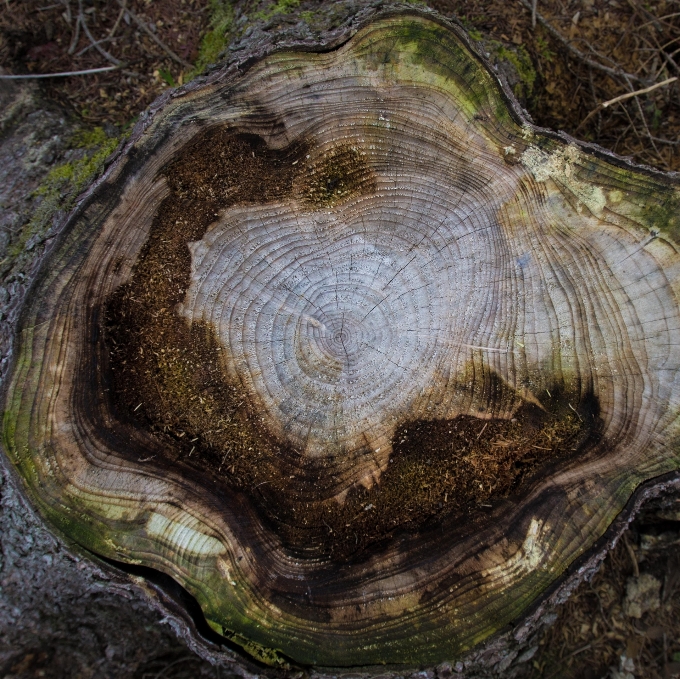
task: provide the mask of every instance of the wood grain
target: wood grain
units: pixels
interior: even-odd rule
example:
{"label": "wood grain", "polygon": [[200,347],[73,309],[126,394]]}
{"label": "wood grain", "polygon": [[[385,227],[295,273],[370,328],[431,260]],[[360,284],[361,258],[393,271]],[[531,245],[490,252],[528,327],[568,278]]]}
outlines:
{"label": "wood grain", "polygon": [[[534,128],[519,118],[492,72],[456,27],[412,13],[377,19],[333,52],[275,52],[236,77],[181,91],[165,105],[77,214],[33,290],[20,324],[20,348],[5,401],[4,442],[38,507],[67,535],[98,555],[167,572],[197,597],[210,624],[264,663],[333,666],[433,663],[451,659],[518,617],[600,538],[640,483],[678,468],[679,277],[677,180]],[[424,503],[438,484],[452,484],[427,517],[382,528],[353,553],[322,547],[338,532],[387,525],[400,499],[395,470],[432,464],[437,449],[447,476],[432,471],[414,497]],[[125,402],[128,385],[137,380],[160,393],[153,402]],[[516,471],[521,446],[534,449],[529,474]],[[492,489],[502,455],[508,487]],[[344,512],[358,508],[357,524],[346,524]],[[446,464],[459,458],[458,484]],[[172,421],[185,429],[167,433]]]}

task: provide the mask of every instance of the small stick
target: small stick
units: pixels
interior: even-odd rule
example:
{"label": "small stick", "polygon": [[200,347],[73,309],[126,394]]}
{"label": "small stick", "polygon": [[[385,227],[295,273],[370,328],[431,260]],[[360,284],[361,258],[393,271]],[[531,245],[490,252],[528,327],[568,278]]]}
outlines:
{"label": "small stick", "polygon": [[635,577],[639,578],[640,574],[638,562],[634,551],[628,540],[626,533],[624,533],[623,538],[624,544],[631,560]]}
{"label": "small stick", "polygon": [[71,9],[69,0],[63,0],[63,4],[65,7],[65,12],[66,16],[65,19],[69,26],[71,25],[72,17]]}
{"label": "small stick", "polygon": [[4,75],[0,74],[0,79],[11,80],[44,78],[63,77],[92,74],[111,71],[119,68],[116,66],[108,66],[104,67],[84,70],[63,72],[42,74],[12,75]]}
{"label": "small stick", "polygon": [[108,42],[116,39],[107,37],[100,40],[96,43],[92,43],[88,45],[75,54],[76,57],[80,56],[94,47],[103,43]]}
{"label": "small stick", "polygon": [[[642,79],[632,74],[628,74],[620,69],[611,68],[591,59],[573,45],[536,10],[536,20],[554,37],[562,43],[571,54],[587,65],[616,77],[626,77],[638,82],[644,82]],[[532,11],[532,4],[527,0],[518,0],[527,10]]]}
{"label": "small stick", "polygon": [[536,25],[537,2],[537,0],[532,0],[532,4],[531,19],[532,29],[535,29]]}
{"label": "small stick", "polygon": [[582,423],[583,421],[581,417],[574,407],[569,402],[569,407],[577,416]]}
{"label": "small stick", "polygon": [[[129,15],[141,29],[145,31],[154,42],[160,47],[174,60],[186,68],[191,68],[192,66],[190,63],[180,57],[159,39],[151,30],[146,23],[139,18],[132,10],[128,9],[126,10]],[[121,7],[124,7],[122,0],[116,0]]]}
{"label": "small stick", "polygon": [[[78,17],[75,22],[75,26],[74,31],[73,38],[69,47],[68,52],[69,56],[73,54],[79,41],[80,33],[80,18]],[[69,16],[70,14],[70,6],[69,8]]]}
{"label": "small stick", "polygon": [[115,23],[111,30],[110,30],[106,38],[111,38],[116,31],[125,13],[126,9],[126,1],[128,0],[123,0],[122,6]]}
{"label": "small stick", "polygon": [[125,64],[116,58],[103,48],[101,46],[91,33],[82,12],[82,0],[79,0],[79,8],[80,10],[78,18],[86,35],[92,44],[102,56],[119,68]]}
{"label": "small stick", "polygon": [[678,77],[671,77],[661,82],[645,88],[623,94],[600,104],[594,109],[584,118],[576,129],[575,133],[594,115],[600,111],[622,101],[648,93],[678,80]]}

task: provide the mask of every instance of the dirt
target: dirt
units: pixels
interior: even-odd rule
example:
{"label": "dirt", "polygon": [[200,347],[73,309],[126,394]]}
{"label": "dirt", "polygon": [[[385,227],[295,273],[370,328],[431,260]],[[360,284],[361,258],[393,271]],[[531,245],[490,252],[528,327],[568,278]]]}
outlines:
{"label": "dirt", "polygon": [[665,513],[675,521],[664,518],[664,510],[649,508],[642,514],[608,557],[591,582],[583,584],[559,610],[556,622],[539,642],[537,651],[526,671],[520,676],[533,679],[600,679],[608,676],[612,679],[627,679],[631,676],[647,679],[665,679],[680,676],[680,548],[680,502],[674,502],[675,510]]}
{"label": "dirt", "polygon": [[[69,108],[83,120],[95,124],[113,124],[119,127],[129,126],[144,109],[166,88],[182,83],[192,70],[192,64],[198,59],[201,38],[209,26],[211,8],[202,0],[126,0],[127,14],[116,0],[110,2],[31,0],[5,0],[0,15],[0,66],[15,74],[71,72],[111,66],[122,61],[122,69],[109,72],[47,80],[42,85],[46,96]],[[95,43],[108,54],[108,58],[98,51],[78,19],[79,13]],[[148,33],[155,36],[177,56],[173,59]],[[145,24],[149,31],[142,29],[132,16]]]}

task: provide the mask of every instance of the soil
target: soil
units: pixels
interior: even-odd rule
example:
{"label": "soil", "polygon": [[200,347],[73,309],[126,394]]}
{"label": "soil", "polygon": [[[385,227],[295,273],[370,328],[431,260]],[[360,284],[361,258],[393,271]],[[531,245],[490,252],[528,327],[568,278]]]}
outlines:
{"label": "soil", "polygon": [[[144,109],[167,87],[182,83],[198,56],[201,37],[207,30],[210,18],[209,5],[203,0],[126,0],[127,14],[115,0],[110,2],[88,1],[53,2],[49,0],[6,0],[0,15],[0,66],[14,74],[53,73],[85,70],[115,65],[115,61],[124,63],[121,70],[44,81],[43,88],[46,96],[69,108],[83,120],[93,124],[114,124],[122,127],[129,126]],[[77,20],[80,13],[93,39],[113,60],[102,55]],[[152,38],[149,33],[155,36],[180,59],[173,59]],[[148,31],[142,29],[132,16],[146,24]]]}
{"label": "soil", "polygon": [[[559,610],[557,620],[540,641],[530,666],[521,676],[532,679],[599,679],[607,676],[613,679],[627,679],[631,676],[647,679],[664,679],[680,676],[680,510],[680,503],[676,502],[668,509],[648,507],[641,515],[607,558],[591,582],[582,584]],[[651,578],[652,588],[640,597],[635,596],[634,585],[646,578]],[[641,611],[630,603],[641,599]]]}
{"label": "soil", "polygon": [[[496,0],[429,0],[428,5],[463,22],[504,73],[509,73],[517,95],[539,125],[560,129],[662,169],[680,170],[680,93],[677,80],[605,107],[603,103],[679,75],[676,60],[680,30],[680,14],[674,1],[596,0],[541,0],[535,27],[524,5]],[[161,91],[190,77],[218,2],[199,0],[126,0],[127,14],[117,2],[28,0],[5,0],[0,13],[0,66],[7,72],[21,74],[85,70],[114,63],[91,44],[103,39],[99,46],[124,65],[117,71],[41,81],[40,94],[73,113],[78,126],[103,125],[112,135],[128,126]],[[114,594],[90,594],[97,588],[85,579],[75,590],[68,574],[74,567],[67,553],[48,539],[6,480],[2,487],[3,597],[1,677],[133,676],[140,677],[219,676],[216,671],[159,627],[158,616],[140,608],[128,615]],[[652,678],[680,676],[680,506],[672,498],[648,510],[633,524],[590,582],[583,583],[559,610],[551,626],[499,661],[487,676]],[[237,485],[267,489],[266,493],[285,492],[282,470],[244,465],[243,456],[222,457],[226,439],[210,438],[214,423],[203,408],[191,410],[192,398],[214,401],[214,414],[233,414],[238,433],[267,440],[267,433],[255,430],[233,394],[220,403],[215,395],[218,375],[189,376],[182,398],[155,410],[144,406],[147,390],[170,389],[172,359],[155,357],[152,364],[141,358],[138,342],[161,350],[179,342],[199,365],[213,359],[217,347],[209,328],[179,329],[170,311],[185,284],[188,268],[187,241],[200,237],[188,227],[176,230],[166,249],[149,248],[148,267],[139,266],[137,293],[147,284],[159,298],[135,311],[139,334],[124,342],[115,340],[125,314],[132,314],[133,288],[122,290],[110,306],[111,360],[119,407],[171,442],[181,456]],[[540,464],[568,453],[587,434],[579,421],[558,407],[541,428],[532,429],[533,413],[524,413],[516,423],[491,423],[483,440],[511,444],[494,447],[493,465],[480,470],[472,462],[488,453],[477,445],[479,422],[412,424],[398,432],[394,460],[385,477],[397,493],[410,489],[401,509],[383,513],[400,526],[423,525],[442,512],[477,511],[493,494],[500,498],[520,490]],[[312,36],[343,21],[357,3],[325,3],[320,0],[236,1],[225,41],[236,45],[258,31],[275,32],[298,29]],[[322,515],[327,524],[318,543],[333,556],[346,557],[389,535],[394,525],[375,526],[374,508],[387,501],[377,488],[347,499],[347,511],[331,518],[311,510],[308,519],[317,526]],[[427,461],[415,459],[423,437],[435,438],[457,426],[454,442],[458,458],[442,448]],[[631,617],[631,593],[646,575],[658,582],[658,601],[652,590],[652,608]],[[75,607],[57,604],[47,612],[41,581],[67,592]],[[332,201],[348,188],[332,182],[311,190],[310,201]],[[183,194],[181,168],[177,167],[173,209],[187,209],[200,197]],[[76,616],[84,607],[95,621],[110,619],[109,637],[90,637],[86,631],[97,627]],[[226,141],[225,153],[247,157],[255,141]],[[453,470],[466,479],[465,492],[440,482]],[[38,574],[30,550],[49,556],[48,575]],[[175,261],[173,281],[151,280],[161,267]],[[152,237],[160,239],[170,226],[161,213]],[[214,205],[208,205],[198,229],[207,227]],[[473,663],[458,676],[483,676]],[[257,171],[249,158],[243,187]],[[79,12],[94,39],[76,27]],[[21,572],[37,573],[34,583],[23,582]],[[274,495],[259,494],[264,512]],[[151,368],[155,380],[137,379]],[[165,347],[162,332],[175,338]],[[33,523],[16,532],[27,516]],[[142,30],[133,15],[150,29]],[[300,536],[289,535],[293,547]],[[482,483],[481,493],[470,481]]]}

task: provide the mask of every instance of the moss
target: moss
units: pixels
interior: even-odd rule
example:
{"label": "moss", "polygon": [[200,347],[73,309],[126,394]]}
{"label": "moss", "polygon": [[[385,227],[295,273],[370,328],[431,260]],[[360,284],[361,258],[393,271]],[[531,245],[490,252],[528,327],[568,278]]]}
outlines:
{"label": "moss", "polygon": [[226,49],[229,42],[229,35],[233,24],[234,14],[232,3],[227,0],[210,0],[209,6],[211,14],[210,29],[203,37],[200,45],[199,54],[194,67],[187,77],[187,81],[203,72],[208,66],[217,62],[222,52]]}
{"label": "moss", "polygon": [[268,666],[277,667],[284,669],[290,669],[290,665],[281,655],[279,651],[261,645],[248,639],[240,634],[230,633],[224,628],[222,634],[243,648],[249,654],[256,659]]}
{"label": "moss", "polygon": [[[389,60],[399,59],[405,66],[407,59],[424,75],[419,80],[449,92],[456,100],[460,108],[471,118],[475,117],[481,121],[496,117],[496,123],[503,126],[512,122],[509,112],[496,84],[466,48],[446,28],[419,21],[413,21],[392,27],[389,53],[379,53],[379,48],[374,50],[373,58],[385,63]],[[394,42],[395,37],[399,43]]]}
{"label": "moss", "polygon": [[669,237],[676,243],[680,243],[680,194],[675,190],[669,188],[663,191],[658,192],[656,196],[652,196],[641,206],[639,218],[641,222],[651,230]]}
{"label": "moss", "polygon": [[537,76],[537,74],[530,57],[525,47],[521,45],[513,49],[509,48],[497,41],[491,41],[487,46],[490,52],[499,60],[510,63],[515,69],[518,75],[519,81],[513,88],[515,95],[521,99],[526,99],[533,93],[533,89]]}
{"label": "moss", "polygon": [[278,0],[265,9],[253,14],[253,19],[259,21],[268,21],[273,17],[279,14],[286,14],[297,8],[300,4],[300,0]]}
{"label": "moss", "polygon": [[82,150],[80,157],[57,166],[48,173],[33,195],[41,199],[30,221],[22,231],[21,235],[8,251],[9,258],[13,259],[18,256],[25,250],[31,250],[48,230],[51,224],[53,216],[59,211],[69,211],[73,206],[78,196],[96,177],[103,169],[106,160],[118,145],[122,137],[109,137],[101,126],[90,130],[79,130],[72,137],[69,145],[72,150]]}
{"label": "moss", "polygon": [[552,62],[556,57],[555,53],[550,50],[547,40],[544,37],[538,36],[535,41],[535,43],[539,57],[547,62]]}

